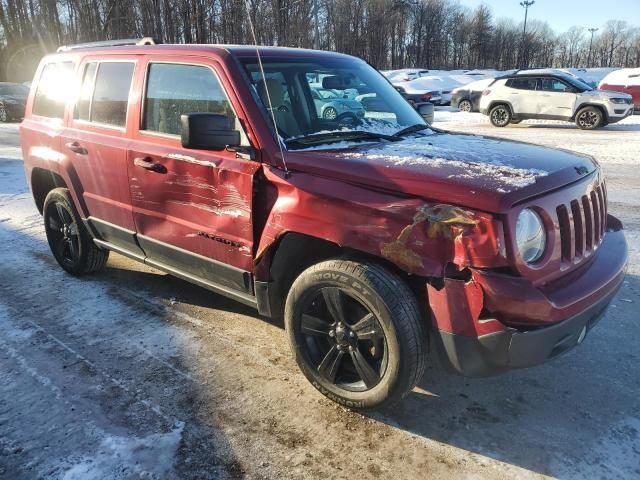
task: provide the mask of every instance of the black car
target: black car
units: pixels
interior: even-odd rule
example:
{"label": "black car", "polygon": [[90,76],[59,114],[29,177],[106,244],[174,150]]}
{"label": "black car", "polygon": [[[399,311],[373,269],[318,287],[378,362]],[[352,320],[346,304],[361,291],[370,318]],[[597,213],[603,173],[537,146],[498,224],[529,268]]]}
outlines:
{"label": "black car", "polygon": [[482,93],[493,80],[494,79],[482,79],[457,88],[452,91],[451,106],[456,107],[460,110],[466,112],[478,112],[480,100]]}
{"label": "black car", "polygon": [[20,120],[24,117],[25,105],[28,93],[28,89],[22,85],[14,83],[0,82],[0,122],[7,122],[13,120]]}

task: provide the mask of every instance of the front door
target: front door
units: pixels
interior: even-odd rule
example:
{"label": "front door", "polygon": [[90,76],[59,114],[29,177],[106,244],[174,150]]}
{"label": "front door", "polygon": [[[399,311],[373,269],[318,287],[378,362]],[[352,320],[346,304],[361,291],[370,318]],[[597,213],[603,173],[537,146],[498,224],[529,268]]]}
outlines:
{"label": "front door", "polygon": [[565,82],[557,78],[549,77],[547,78],[541,78],[538,83],[538,88],[543,100],[540,105],[540,114],[560,118],[571,118],[577,97],[572,86]]}
{"label": "front door", "polygon": [[[130,190],[138,241],[145,253],[148,263],[204,286],[230,294],[243,301],[254,293],[251,280],[253,243],[252,202],[253,178],[260,165],[256,162],[236,157],[235,153],[227,151],[190,150],[182,147],[180,137],[180,116],[185,113],[204,112],[224,114],[234,119],[238,129],[242,129],[220,81],[214,63],[172,63],[166,59],[161,62],[149,61],[146,66],[144,96],[142,100],[140,124],[127,154]],[[242,133],[243,142],[247,144],[246,136]]]}

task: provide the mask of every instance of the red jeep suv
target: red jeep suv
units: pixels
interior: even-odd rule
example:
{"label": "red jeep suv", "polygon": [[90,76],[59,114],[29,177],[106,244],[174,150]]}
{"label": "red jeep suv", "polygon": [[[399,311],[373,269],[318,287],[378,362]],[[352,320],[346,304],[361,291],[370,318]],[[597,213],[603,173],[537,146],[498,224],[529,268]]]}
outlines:
{"label": "red jeep suv", "polygon": [[[341,54],[298,49],[211,45],[156,45],[149,41],[125,45],[89,44],[60,48],[58,53],[45,57],[37,70],[20,130],[26,174],[54,256],[65,271],[78,276],[100,270],[111,250],[256,308],[262,316],[283,317],[293,352],[304,375],[325,396],[354,409],[381,407],[403,397],[416,385],[424,371],[430,341],[454,370],[467,376],[481,376],[538,364],[577,346],[602,315],[624,278],[628,251],[621,223],[607,212],[607,192],[599,165],[588,156],[480,136],[451,134],[430,127],[381,74],[360,59]],[[313,102],[312,88],[321,88],[365,99],[363,116],[324,118]]]}

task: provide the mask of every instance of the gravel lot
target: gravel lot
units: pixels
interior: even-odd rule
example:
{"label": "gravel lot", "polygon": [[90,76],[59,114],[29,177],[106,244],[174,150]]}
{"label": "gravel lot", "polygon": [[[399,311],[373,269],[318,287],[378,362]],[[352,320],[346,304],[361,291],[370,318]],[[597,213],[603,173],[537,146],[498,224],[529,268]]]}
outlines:
{"label": "gravel lot", "polygon": [[63,273],[50,255],[41,222],[25,183],[16,125],[0,125],[0,299],[0,465],[0,479],[277,478],[541,478],[640,478],[640,382],[637,340],[640,336],[640,167],[640,117],[593,132],[583,132],[570,125],[551,122],[527,122],[503,129],[493,129],[483,116],[442,110],[435,113],[437,127],[503,137],[591,153],[601,162],[609,180],[610,210],[624,221],[631,249],[630,270],[624,286],[603,320],[578,349],[550,364],[489,379],[471,380],[442,373],[434,359],[420,385],[404,403],[392,409],[367,416],[349,412],[324,399],[304,379],[290,357],[282,325],[265,320],[246,307],[114,254],[103,272],[80,281]]}

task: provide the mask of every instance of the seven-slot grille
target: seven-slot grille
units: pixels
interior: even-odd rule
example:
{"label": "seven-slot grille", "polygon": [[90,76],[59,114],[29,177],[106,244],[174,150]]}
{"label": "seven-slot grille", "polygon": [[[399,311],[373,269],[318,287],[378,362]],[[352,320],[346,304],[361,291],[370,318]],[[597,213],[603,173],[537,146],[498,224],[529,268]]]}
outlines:
{"label": "seven-slot grille", "polygon": [[557,207],[557,212],[560,235],[562,262],[569,262],[589,256],[593,253],[602,240],[606,229],[607,201],[606,189],[604,181],[589,192],[576,199]]}

